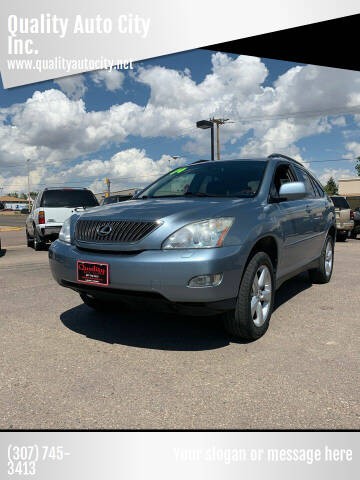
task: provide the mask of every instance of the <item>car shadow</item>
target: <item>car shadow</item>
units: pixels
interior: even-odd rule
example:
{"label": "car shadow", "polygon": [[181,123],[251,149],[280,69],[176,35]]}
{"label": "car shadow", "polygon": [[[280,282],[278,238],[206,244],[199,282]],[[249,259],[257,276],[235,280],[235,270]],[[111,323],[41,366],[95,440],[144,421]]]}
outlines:
{"label": "car shadow", "polygon": [[61,314],[60,319],[65,326],[73,331],[99,341],[114,344],[119,344],[141,348],[177,351],[196,351],[216,349],[229,345],[230,341],[229,335],[224,331],[220,317],[193,317],[144,311],[120,310],[124,307],[119,306],[119,311],[106,313],[97,312],[83,304],[73,308]]}
{"label": "car shadow", "polygon": [[[94,340],[111,344],[119,344],[141,348],[176,351],[195,351],[210,350],[224,347],[232,343],[246,344],[251,342],[244,340],[234,339],[225,332],[220,317],[194,317],[143,311],[129,310],[119,305],[118,311],[103,313],[97,312],[83,304],[65,311],[60,315],[60,319],[65,326],[71,330]],[[295,278],[284,283],[276,293],[274,311],[283,304],[312,286],[307,273],[299,275]]]}
{"label": "car shadow", "polygon": [[273,311],[275,311],[282,305],[304,291],[311,287],[312,283],[308,273],[304,272],[291,279],[286,281],[281,286],[277,291],[275,296],[274,309]]}

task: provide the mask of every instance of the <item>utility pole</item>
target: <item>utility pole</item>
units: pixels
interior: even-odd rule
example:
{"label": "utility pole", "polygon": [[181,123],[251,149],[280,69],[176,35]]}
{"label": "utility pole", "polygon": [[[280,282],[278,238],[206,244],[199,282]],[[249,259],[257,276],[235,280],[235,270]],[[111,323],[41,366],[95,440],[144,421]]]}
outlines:
{"label": "utility pole", "polygon": [[107,187],[107,191],[105,192],[105,196],[106,198],[110,196],[110,185],[111,183],[109,178],[105,178],[105,180]]}
{"label": "utility pole", "polygon": [[29,213],[31,209],[31,205],[30,188],[30,159],[27,159],[27,178],[28,196],[28,207]]}
{"label": "utility pole", "polygon": [[211,118],[210,121],[216,124],[217,128],[217,160],[220,160],[220,142],[219,135],[220,125],[224,125],[225,123],[229,121],[229,119],[219,119]]}

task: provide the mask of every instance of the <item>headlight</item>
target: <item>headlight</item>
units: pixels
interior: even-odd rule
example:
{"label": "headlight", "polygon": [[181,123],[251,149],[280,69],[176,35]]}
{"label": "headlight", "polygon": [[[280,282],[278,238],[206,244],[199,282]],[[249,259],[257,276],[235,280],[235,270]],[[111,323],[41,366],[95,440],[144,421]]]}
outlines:
{"label": "headlight", "polygon": [[226,235],[234,221],[234,217],[225,217],[223,218],[217,218],[188,224],[172,234],[165,240],[162,246],[163,249],[173,249],[178,248],[182,249],[187,248],[206,248],[221,247]]}
{"label": "headlight", "polygon": [[60,231],[59,236],[59,240],[60,240],[66,243],[71,243],[71,232],[70,228],[71,224],[71,217],[69,217],[69,218],[65,220]]}

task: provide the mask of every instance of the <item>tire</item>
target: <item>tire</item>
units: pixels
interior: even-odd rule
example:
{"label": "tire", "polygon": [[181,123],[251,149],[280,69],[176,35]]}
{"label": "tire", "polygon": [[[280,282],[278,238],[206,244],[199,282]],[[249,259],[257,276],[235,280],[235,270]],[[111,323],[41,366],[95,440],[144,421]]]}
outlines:
{"label": "tire", "polygon": [[114,307],[113,305],[101,300],[95,296],[88,296],[90,295],[83,293],[79,294],[84,303],[89,307],[99,312],[107,312],[112,311]]}
{"label": "tire", "polygon": [[348,237],[348,233],[338,233],[336,239],[337,241],[342,242],[346,242],[346,241]]}
{"label": "tire", "polygon": [[34,243],[34,239],[30,237],[30,236],[28,232],[27,227],[26,229],[26,235],[27,247],[33,247]]}
{"label": "tire", "polygon": [[331,278],[333,269],[334,259],[334,241],[332,236],[328,235],[324,244],[319,261],[319,268],[309,270],[310,280],[311,278],[312,283],[319,284],[324,284],[329,282]]}
{"label": "tire", "polygon": [[[274,271],[272,263],[269,256],[264,252],[259,252],[252,257],[245,270],[240,286],[235,311],[224,313],[224,327],[228,333],[235,337],[250,340],[255,340],[264,335],[268,328],[274,304],[275,284]],[[258,281],[263,273],[262,286]],[[266,297],[262,294],[266,291]],[[253,312],[250,306],[253,304]]]}
{"label": "tire", "polygon": [[35,227],[34,228],[34,232],[33,247],[35,251],[39,251],[44,250],[46,245],[41,238]]}
{"label": "tire", "polygon": [[355,239],[356,239],[358,234],[356,232],[354,228],[351,232],[350,237],[350,238]]}

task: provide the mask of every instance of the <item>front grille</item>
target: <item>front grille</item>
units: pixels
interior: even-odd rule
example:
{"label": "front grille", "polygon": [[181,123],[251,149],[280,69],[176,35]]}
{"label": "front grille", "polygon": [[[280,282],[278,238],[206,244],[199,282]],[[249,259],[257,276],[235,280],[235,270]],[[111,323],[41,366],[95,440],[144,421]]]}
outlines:
{"label": "front grille", "polygon": [[[115,243],[136,242],[142,239],[156,229],[160,224],[156,222],[126,221],[80,220],[78,220],[76,224],[75,233],[75,239],[79,241],[88,242]],[[110,226],[112,230],[107,234],[103,235],[99,233],[100,228]]]}

